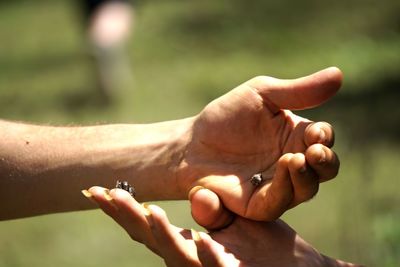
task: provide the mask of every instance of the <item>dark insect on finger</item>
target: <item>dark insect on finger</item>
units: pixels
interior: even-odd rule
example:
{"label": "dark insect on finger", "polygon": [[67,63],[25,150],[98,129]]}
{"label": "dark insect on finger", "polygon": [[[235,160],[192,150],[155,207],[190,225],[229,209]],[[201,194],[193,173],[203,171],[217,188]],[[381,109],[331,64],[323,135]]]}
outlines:
{"label": "dark insect on finger", "polygon": [[262,182],[263,181],[263,177],[261,173],[260,173],[253,175],[250,181],[252,185],[256,187],[259,186]]}
{"label": "dark insect on finger", "polygon": [[126,181],[123,181],[117,180],[116,185],[115,187],[121,189],[125,190],[125,191],[129,192],[129,194],[133,197],[135,197],[136,193],[136,192],[133,186],[129,185],[130,184]]}

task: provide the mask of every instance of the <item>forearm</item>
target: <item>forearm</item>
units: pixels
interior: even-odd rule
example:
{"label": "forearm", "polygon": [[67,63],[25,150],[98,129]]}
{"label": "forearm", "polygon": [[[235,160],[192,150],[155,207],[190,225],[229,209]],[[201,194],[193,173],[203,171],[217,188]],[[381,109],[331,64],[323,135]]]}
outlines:
{"label": "forearm", "polygon": [[56,127],[38,126],[0,121],[0,204],[0,219],[9,219],[57,212],[88,209],[94,208],[79,192],[93,185],[113,187],[117,179],[129,181],[137,190],[137,200],[142,201],[168,199],[181,199],[186,197],[186,193],[181,189],[183,181],[177,181],[175,170],[181,159],[191,130],[191,119],[144,125],[109,125],[85,127]]}

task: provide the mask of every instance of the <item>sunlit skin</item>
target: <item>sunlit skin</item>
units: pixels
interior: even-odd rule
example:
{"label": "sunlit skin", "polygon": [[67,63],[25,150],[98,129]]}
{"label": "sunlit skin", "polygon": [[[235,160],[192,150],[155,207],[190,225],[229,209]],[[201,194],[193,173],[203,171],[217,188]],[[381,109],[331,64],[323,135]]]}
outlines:
{"label": "sunlit skin", "polygon": [[[295,115],[290,110],[295,110],[316,107],[335,95],[341,85],[342,73],[333,67],[299,79],[285,80],[262,76],[251,79],[207,105],[198,115],[184,119],[148,124],[116,124],[89,126],[67,127],[42,126],[16,122],[0,121],[0,202],[14,204],[0,206],[0,220],[19,218],[36,215],[95,208],[80,195],[80,190],[95,185],[114,187],[116,180],[126,180],[136,188],[137,201],[172,200],[187,199],[190,191],[203,187],[210,189],[218,195],[223,203],[218,221],[201,214],[197,215],[198,223],[215,229],[229,223],[233,213],[252,220],[267,221],[276,219],[288,209],[313,197],[318,190],[319,184],[336,176],[340,163],[331,148],[334,141],[334,134],[330,125],[322,122],[315,123]],[[261,172],[265,180],[257,188],[249,182],[253,174]],[[32,188],[16,199],[15,194],[19,188]],[[61,190],[53,191],[55,185]]]}
{"label": "sunlit skin", "polygon": [[[339,167],[339,160],[330,148],[334,141],[334,132],[328,123],[315,123],[295,115],[290,111],[315,107],[321,104],[334,95],[340,87],[343,74],[336,68],[329,68],[309,76],[294,80],[281,80],[269,77],[257,77],[239,86],[225,95],[211,102],[199,115],[195,120],[192,135],[178,173],[191,181],[190,187],[198,185],[208,188],[217,193],[227,208],[239,215],[251,219],[268,221],[278,218],[285,210],[313,197],[318,190],[319,183],[335,177]],[[251,175],[261,172],[266,181],[260,187],[254,187],[250,182]]]}
{"label": "sunlit skin", "polygon": [[[114,189],[110,191],[101,187],[92,187],[86,194],[91,200],[99,205],[101,209],[125,229],[132,239],[144,244],[150,249],[164,259],[167,266],[174,267],[198,267],[202,266],[213,267],[236,267],[256,266],[287,267],[306,266],[310,267],[359,266],[326,257],[321,254],[303,239],[292,229],[286,224],[280,220],[272,222],[259,222],[250,220],[237,216],[233,219],[231,224],[222,230],[215,230],[208,233],[199,233],[171,225],[164,211],[156,205],[141,205],[126,192],[120,189]],[[202,208],[220,205],[218,196],[209,190],[203,189],[192,194],[192,208],[196,214],[200,206],[195,203],[202,203]],[[209,212],[214,213],[216,209],[208,209]]]}

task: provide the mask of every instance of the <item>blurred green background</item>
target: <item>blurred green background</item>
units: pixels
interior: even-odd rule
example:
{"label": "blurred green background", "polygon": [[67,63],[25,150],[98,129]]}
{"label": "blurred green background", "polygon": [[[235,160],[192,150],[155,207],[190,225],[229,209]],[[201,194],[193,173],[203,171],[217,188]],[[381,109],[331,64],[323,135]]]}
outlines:
{"label": "blurred green background", "polygon": [[[59,0],[24,1],[0,1],[0,118],[51,124],[87,124],[121,122],[132,123],[151,122],[181,118],[197,114],[205,104],[251,77],[262,74],[283,78],[299,77],[332,65],[340,67],[345,75],[345,83],[339,94],[324,106],[300,114],[315,120],[326,120],[334,125],[337,135],[336,150],[342,161],[340,174],[335,180],[322,185],[318,196],[313,200],[287,213],[283,218],[321,252],[331,256],[372,266],[400,266],[400,196],[399,192],[400,160],[400,12],[400,2],[395,0],[281,1],[206,0],[200,1],[137,1],[135,32],[129,46],[129,54],[134,70],[134,84],[119,93],[119,97],[109,106],[101,106],[95,100],[95,85],[80,18],[75,1]],[[163,262],[140,245],[133,243],[121,229],[98,210],[46,216],[12,221],[0,222],[0,266],[163,266]],[[162,203],[176,225],[199,228],[191,221],[187,202]]]}

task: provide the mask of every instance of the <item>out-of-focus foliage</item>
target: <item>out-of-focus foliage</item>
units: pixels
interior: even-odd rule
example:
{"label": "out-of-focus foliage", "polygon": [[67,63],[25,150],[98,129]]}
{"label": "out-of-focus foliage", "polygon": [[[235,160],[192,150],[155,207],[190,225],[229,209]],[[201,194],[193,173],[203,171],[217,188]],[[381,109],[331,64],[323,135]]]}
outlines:
{"label": "out-of-focus foliage", "polygon": [[[111,106],[101,106],[96,101],[93,77],[78,9],[73,0],[1,1],[0,3],[0,118],[57,124],[112,122],[147,122],[180,118],[194,115],[211,100],[251,77],[262,74],[284,78],[292,78],[305,75],[331,65],[339,66],[345,74],[345,83],[339,95],[321,108],[300,113],[314,120],[325,120],[331,122],[337,131],[336,150],[341,158],[342,168],[337,179],[322,185],[318,196],[312,201],[289,212],[284,217],[302,236],[327,255],[372,266],[397,266],[400,261],[400,200],[399,187],[400,110],[398,104],[400,96],[400,2],[394,0],[372,1],[341,0],[335,1],[271,1],[208,0],[198,1],[136,1],[136,28],[129,47],[129,52],[134,68],[134,85],[119,92],[119,96]],[[0,266],[162,266],[162,261],[148,252],[142,246],[133,244],[119,228],[98,211],[38,217],[0,223]],[[176,224],[193,227],[186,202],[163,204]]]}

